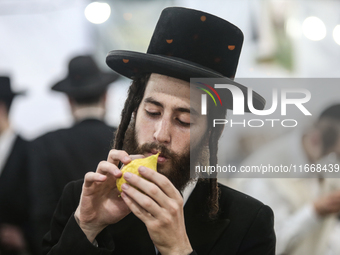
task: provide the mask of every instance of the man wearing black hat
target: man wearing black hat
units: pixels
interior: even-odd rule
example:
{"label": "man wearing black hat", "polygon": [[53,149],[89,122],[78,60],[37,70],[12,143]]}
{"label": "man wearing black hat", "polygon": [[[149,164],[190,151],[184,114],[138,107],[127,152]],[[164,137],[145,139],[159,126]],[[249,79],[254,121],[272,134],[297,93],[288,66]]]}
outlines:
{"label": "man wearing black hat", "polygon": [[[122,114],[122,119],[116,135],[114,149],[110,151],[107,160],[99,163],[96,172],[88,172],[83,180],[67,185],[53,219],[50,232],[44,238],[44,254],[164,254],[275,254],[275,236],[273,228],[273,215],[271,209],[257,200],[217,183],[216,175],[212,174],[209,178],[199,179],[190,175],[190,159],[194,158],[194,162],[203,162],[206,154],[210,165],[216,165],[218,140],[224,127],[211,128],[211,118],[221,117],[221,113],[215,117],[212,111],[207,116],[199,114],[201,107],[194,99],[202,97],[200,90],[190,88],[189,82],[191,77],[220,78],[245,92],[245,87],[232,81],[235,74],[243,40],[243,34],[237,27],[226,21],[204,12],[183,8],[174,7],[163,10],[146,54],[128,51],[111,51],[107,58],[107,63],[113,70],[133,80]],[[115,180],[123,175],[118,167],[119,163],[127,164],[134,158],[152,155],[159,152],[157,172],[145,167],[139,167],[138,172],[145,178],[125,173],[123,178],[130,184],[123,184],[121,194],[117,189]],[[224,100],[223,115],[225,116],[227,108],[231,108],[231,97],[221,91],[220,96]],[[256,93],[252,96],[254,104],[260,109],[264,107],[264,99]]]}
{"label": "man wearing black hat", "polygon": [[9,114],[12,102],[15,96],[22,93],[16,93],[11,90],[10,81],[9,77],[2,76],[0,79],[0,254],[4,255],[9,254],[21,254],[28,251],[26,236],[28,229],[28,213],[29,209],[28,188],[27,153],[27,142],[14,132],[10,125]]}
{"label": "man wearing black hat", "polygon": [[49,229],[50,222],[54,211],[63,189],[68,182],[82,178],[86,172],[93,170],[100,161],[105,159],[108,151],[112,146],[113,137],[115,129],[109,126],[104,122],[106,97],[107,86],[118,78],[118,74],[101,72],[91,56],[79,56],[72,59],[69,64],[69,71],[67,77],[55,84],[52,88],[52,90],[64,93],[68,96],[71,110],[75,123],[71,128],[57,130],[43,135],[32,142],[30,161],[32,199],[32,218],[35,226],[36,234],[36,244],[40,249],[43,236]]}
{"label": "man wearing black hat", "polygon": [[[310,176],[302,175],[293,172],[289,178],[258,178],[236,179],[231,185],[237,189],[263,201],[271,206],[275,214],[275,226],[277,237],[277,254],[297,255],[302,254],[316,255],[323,254],[339,254],[340,247],[338,239],[338,232],[335,232],[340,211],[340,179],[326,175],[325,166],[329,167],[331,172],[338,173],[340,161],[340,104],[334,104],[323,110],[316,122],[308,128],[294,130],[265,145],[247,158],[241,165],[249,166],[261,164],[274,166],[291,165],[311,167]],[[337,236],[336,241],[331,242],[333,233]],[[320,168],[313,172],[313,166]]]}

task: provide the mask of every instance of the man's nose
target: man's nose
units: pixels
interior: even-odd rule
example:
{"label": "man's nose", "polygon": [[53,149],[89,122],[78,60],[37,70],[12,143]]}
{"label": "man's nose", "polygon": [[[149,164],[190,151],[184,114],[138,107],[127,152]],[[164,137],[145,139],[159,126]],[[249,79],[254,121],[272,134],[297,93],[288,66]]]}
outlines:
{"label": "man's nose", "polygon": [[156,123],[155,131],[154,135],[154,139],[158,142],[167,144],[171,142],[171,133],[170,131],[171,127],[170,128],[171,123],[170,121],[163,118],[163,119]]}

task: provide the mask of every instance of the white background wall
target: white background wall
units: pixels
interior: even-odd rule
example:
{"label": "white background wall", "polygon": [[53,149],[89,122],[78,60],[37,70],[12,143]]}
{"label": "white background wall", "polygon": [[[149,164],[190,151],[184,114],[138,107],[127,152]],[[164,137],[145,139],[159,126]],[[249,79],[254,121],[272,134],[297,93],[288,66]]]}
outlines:
{"label": "white background wall", "polygon": [[[340,46],[333,41],[332,30],[336,24],[340,24],[339,7],[339,1],[318,0],[314,1],[280,1],[291,3],[289,14],[297,23],[295,36],[290,38],[293,46],[294,62],[294,68],[291,72],[273,63],[267,64],[259,64],[256,60],[259,54],[259,41],[253,39],[254,27],[267,32],[264,3],[278,1],[238,0],[213,0],[207,1],[197,0],[157,1],[108,1],[112,9],[112,16],[107,23],[96,25],[89,23],[84,16],[84,10],[89,1],[83,0],[56,0],[52,1],[42,0],[1,0],[0,7],[0,74],[11,74],[14,90],[26,90],[26,96],[18,98],[14,103],[11,115],[13,127],[25,137],[31,139],[49,130],[70,125],[71,121],[65,96],[48,90],[52,85],[66,75],[68,62],[70,58],[78,54],[95,53],[99,64],[105,68],[105,56],[108,51],[115,49],[127,49],[145,52],[156,22],[162,9],[168,6],[182,6],[206,11],[226,19],[240,27],[246,36],[237,74],[240,77],[339,77]],[[120,113],[129,83],[128,79],[121,79],[109,90],[108,115],[108,121],[115,126],[119,123]],[[310,41],[302,35],[300,27],[304,19],[309,16],[319,16],[327,26],[327,34],[325,39],[318,42]],[[327,97],[337,98],[336,94],[323,91],[323,98],[320,102],[320,108],[324,105]],[[267,41],[269,50],[271,37],[262,36],[262,43]],[[126,14],[132,14],[128,20]]]}

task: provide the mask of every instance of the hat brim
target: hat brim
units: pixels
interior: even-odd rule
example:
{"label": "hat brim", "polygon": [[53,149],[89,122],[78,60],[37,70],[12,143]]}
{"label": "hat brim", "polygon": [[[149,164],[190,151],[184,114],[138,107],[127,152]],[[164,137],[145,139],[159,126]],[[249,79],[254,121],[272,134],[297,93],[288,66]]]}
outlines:
{"label": "hat brim", "polygon": [[5,94],[0,94],[0,99],[12,99],[17,96],[25,95],[26,93],[26,91],[20,91],[16,92],[12,92]]}
{"label": "hat brim", "polygon": [[[192,62],[177,58],[168,56],[143,53],[130,51],[118,50],[113,50],[108,53],[106,60],[107,65],[116,72],[126,77],[132,79],[148,73],[156,73],[176,78],[190,82],[191,78],[224,78],[228,84],[234,85],[241,89],[245,98],[245,102],[247,102],[247,87],[234,81],[233,80],[203,66],[198,65]],[[266,102],[262,96],[253,91],[253,107],[259,110],[263,110]],[[232,110],[232,98],[230,93],[225,93],[228,100],[227,108]],[[245,104],[245,110],[249,112],[248,106]]]}
{"label": "hat brim", "polygon": [[19,96],[26,95],[26,90],[25,91],[21,91],[13,92],[12,94],[15,98],[15,96]]}
{"label": "hat brim", "polygon": [[119,75],[114,73],[100,73],[99,77],[95,77],[86,80],[87,85],[82,84],[82,86],[80,87],[73,86],[72,81],[67,77],[54,85],[53,85],[51,89],[55,91],[66,93],[68,95],[72,97],[76,97],[81,98],[99,95],[105,91],[108,85],[115,81],[119,78]]}

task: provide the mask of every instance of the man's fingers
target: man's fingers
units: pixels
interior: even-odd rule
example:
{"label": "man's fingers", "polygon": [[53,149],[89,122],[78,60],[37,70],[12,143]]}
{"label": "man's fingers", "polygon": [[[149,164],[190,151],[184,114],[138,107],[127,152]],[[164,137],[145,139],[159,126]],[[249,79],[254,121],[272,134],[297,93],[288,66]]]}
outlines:
{"label": "man's fingers", "polygon": [[146,157],[145,156],[140,154],[133,154],[135,155],[130,155],[131,160],[142,158]]}
{"label": "man's fingers", "polygon": [[89,187],[90,186],[95,182],[102,182],[106,180],[107,176],[99,173],[92,172],[88,172],[85,176],[84,183],[85,187]]}
{"label": "man's fingers", "polygon": [[[123,192],[124,192],[134,201],[141,207],[151,214],[155,217],[157,217],[161,212],[161,207],[159,207],[163,205],[159,205],[158,202],[159,201],[164,203],[166,200],[165,194],[161,192],[159,188],[152,184],[156,188],[157,188],[159,192],[157,193],[162,193],[164,199],[160,200],[160,199],[156,200],[152,197],[144,194],[139,190],[127,184],[123,184],[122,187]],[[143,179],[138,176],[134,175],[134,177],[138,178],[142,180]],[[148,182],[150,185],[151,183],[145,180],[143,181]]]}
{"label": "man's fingers", "polygon": [[121,162],[125,165],[131,162],[132,160],[140,158],[144,158],[144,156],[139,154],[137,155],[130,155],[126,152],[122,150],[118,150],[112,149],[109,153],[107,160],[109,162],[116,165],[117,167],[120,162]]}
{"label": "man's fingers", "polygon": [[[160,206],[164,208],[166,208],[169,197],[155,184],[141,177],[131,173],[126,172],[124,175],[124,179],[129,183],[142,191],[150,197]],[[149,208],[149,204],[145,205],[145,206],[139,203],[140,199],[142,199],[137,195],[142,194],[144,196],[146,196],[138,191],[137,192],[136,190],[137,194],[135,197],[134,195],[127,192],[129,196],[133,198],[136,201],[144,208]],[[154,213],[150,211],[153,215]],[[124,187],[123,185],[122,188]]]}
{"label": "man's fingers", "polygon": [[122,162],[123,164],[127,164],[132,161],[131,160],[130,156],[126,152],[122,150],[117,150],[113,149],[109,152],[108,156],[107,161],[118,166],[119,162]]}
{"label": "man's fingers", "polygon": [[145,178],[156,184],[167,196],[174,199],[178,199],[182,197],[179,191],[175,188],[168,178],[161,174],[146,167],[142,166],[141,165],[138,169],[139,173]]}
{"label": "man's fingers", "polygon": [[147,211],[144,209],[137,203],[134,200],[128,196],[128,195],[124,190],[121,194],[121,196],[123,199],[125,203],[129,208],[135,215],[137,217],[145,223],[149,220],[153,219],[152,218],[152,215]]}
{"label": "man's fingers", "polygon": [[112,175],[117,178],[121,177],[122,173],[121,172],[117,167],[117,166],[113,164],[108,162],[109,161],[101,161],[98,165],[96,172],[99,173],[106,175]]}
{"label": "man's fingers", "polygon": [[[131,159],[130,163],[132,160],[133,160],[141,158],[144,158],[144,155],[136,154],[138,155],[129,155],[129,156]],[[126,165],[124,164],[122,164],[121,169]]]}

